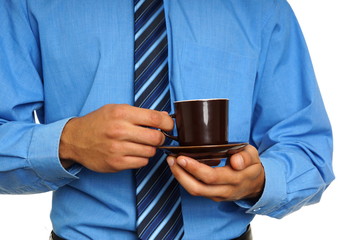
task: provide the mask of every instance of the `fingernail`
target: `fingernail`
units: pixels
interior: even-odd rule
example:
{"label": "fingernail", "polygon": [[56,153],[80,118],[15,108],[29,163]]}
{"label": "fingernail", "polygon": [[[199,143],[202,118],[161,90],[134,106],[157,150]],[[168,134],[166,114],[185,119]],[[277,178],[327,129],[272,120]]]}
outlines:
{"label": "fingernail", "polygon": [[177,163],[182,167],[186,167],[187,163],[187,160],[185,158],[182,158],[178,159]]}
{"label": "fingernail", "polygon": [[244,169],[245,166],[243,158],[241,155],[242,154],[238,154],[234,157],[236,157],[235,159],[239,167],[239,169]]}
{"label": "fingernail", "polygon": [[174,165],[174,158],[172,157],[168,157],[167,160],[168,165],[171,167]]}

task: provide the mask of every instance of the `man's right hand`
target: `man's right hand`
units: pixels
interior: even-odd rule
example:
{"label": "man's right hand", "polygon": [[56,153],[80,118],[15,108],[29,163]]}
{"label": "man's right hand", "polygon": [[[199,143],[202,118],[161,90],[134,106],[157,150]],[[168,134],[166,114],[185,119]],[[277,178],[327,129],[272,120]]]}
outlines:
{"label": "man's right hand", "polygon": [[74,161],[91,170],[98,172],[115,172],[127,169],[133,169],[142,167],[147,165],[149,158],[155,155],[156,147],[163,144],[165,137],[159,130],[147,128],[151,127],[169,131],[173,128],[173,120],[166,112],[162,112],[130,106],[125,104],[110,104],[102,107],[82,117],[74,118],[69,121],[65,126],[60,140],[59,153],[60,158],[64,167],[69,167]]}

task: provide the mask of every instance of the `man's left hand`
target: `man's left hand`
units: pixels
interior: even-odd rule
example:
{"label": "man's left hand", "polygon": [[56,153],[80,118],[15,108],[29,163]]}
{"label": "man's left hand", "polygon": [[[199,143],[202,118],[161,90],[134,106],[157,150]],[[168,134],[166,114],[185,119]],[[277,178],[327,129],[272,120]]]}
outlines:
{"label": "man's left hand", "polygon": [[227,165],[223,167],[216,167],[214,168],[201,163],[192,158],[181,156],[177,158],[169,156],[167,159],[168,163],[173,174],[180,184],[193,196],[202,196],[218,202],[221,201],[234,201],[242,199],[256,199],[261,196],[265,182],[265,175],[264,170],[259,158],[258,152],[252,145],[247,145],[244,150],[231,156]]}

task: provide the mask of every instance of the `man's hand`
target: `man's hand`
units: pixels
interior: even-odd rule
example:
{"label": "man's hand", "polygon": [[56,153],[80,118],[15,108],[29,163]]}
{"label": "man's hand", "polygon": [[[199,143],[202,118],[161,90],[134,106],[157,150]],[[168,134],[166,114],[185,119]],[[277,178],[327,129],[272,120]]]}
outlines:
{"label": "man's hand", "polygon": [[207,197],[215,201],[234,201],[242,199],[259,198],[263,190],[265,179],[265,175],[264,170],[259,158],[257,150],[253,146],[248,145],[240,152],[231,156],[228,166],[213,168],[187,157],[179,156],[178,158],[170,157],[167,158],[168,163],[173,174],[178,181],[191,195]]}
{"label": "man's hand", "polygon": [[61,137],[59,153],[63,166],[67,167],[76,162],[91,170],[99,172],[115,172],[127,169],[139,168],[147,165],[148,159],[156,154],[156,146],[162,145],[165,138],[163,134],[158,130],[147,128],[149,127],[158,128],[169,132],[173,127],[173,119],[165,112],[161,112],[153,110],[139,108],[124,104],[113,104],[106,105],[82,117],[72,119],[66,124]]}

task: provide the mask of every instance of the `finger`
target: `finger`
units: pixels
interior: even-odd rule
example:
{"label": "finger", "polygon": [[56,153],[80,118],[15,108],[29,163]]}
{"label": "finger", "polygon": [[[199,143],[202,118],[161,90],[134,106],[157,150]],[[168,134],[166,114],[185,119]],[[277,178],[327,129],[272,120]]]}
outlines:
{"label": "finger", "polygon": [[235,171],[229,166],[220,167],[214,168],[201,163],[191,158],[181,156],[176,159],[177,165],[181,166],[183,169],[195,178],[208,185],[232,185],[237,184],[241,181],[242,175]]}
{"label": "finger", "polygon": [[256,163],[260,162],[257,150],[252,146],[251,145],[247,145],[241,152],[235,154],[230,157],[230,163],[231,167],[235,170],[242,170]]}
{"label": "finger", "polygon": [[132,142],[149,145],[154,146],[160,146],[164,143],[165,139],[165,137],[163,133],[158,130],[148,128],[140,126],[130,126],[128,131],[125,133],[129,134],[126,136],[124,140],[132,141]]}
{"label": "finger", "polygon": [[126,156],[124,157],[123,157],[121,162],[118,163],[119,167],[120,168],[116,170],[119,171],[126,169],[137,169],[143,167],[147,165],[149,161],[149,158],[144,157],[132,156]]}
{"label": "finger", "polygon": [[223,199],[231,192],[232,185],[208,185],[197,179],[179,165],[176,163],[176,159],[173,157],[168,157],[167,160],[170,168],[174,176],[177,180],[183,187],[188,193],[194,196],[201,196],[206,197],[212,199],[212,198]]}
{"label": "finger", "polygon": [[256,198],[260,197],[263,191],[265,182],[265,173],[263,167],[261,163],[256,163],[246,168],[245,170],[241,171],[241,173],[245,175],[244,179],[241,183],[241,195],[238,196],[237,199],[244,198]]}
{"label": "finger", "polygon": [[107,104],[102,109],[106,114],[106,118],[114,120],[125,120],[131,122],[132,124],[157,128],[167,131],[172,129],[174,124],[172,118],[165,112],[142,108],[132,106],[125,104]]}
{"label": "finger", "polygon": [[243,170],[253,164],[253,162],[251,156],[248,152],[243,151],[235,154],[230,157],[230,164],[233,169],[238,171]]}
{"label": "finger", "polygon": [[133,156],[120,156],[118,157],[114,157],[107,159],[103,161],[93,162],[87,162],[87,164],[83,164],[85,167],[89,169],[97,172],[106,173],[112,173],[117,172],[128,169],[136,169],[147,165],[149,160],[148,158],[139,157]]}
{"label": "finger", "polygon": [[146,145],[130,142],[126,142],[122,141],[124,142],[114,143],[112,144],[109,149],[110,155],[115,156],[131,156],[136,157],[149,158],[155,155],[156,151],[156,148],[148,145]]}
{"label": "finger", "polygon": [[131,111],[130,111],[128,116],[131,121],[135,124],[137,125],[151,127],[161,129],[165,131],[169,131],[173,129],[174,125],[174,123],[173,119],[169,116],[167,112],[162,111],[162,112],[154,110],[141,108],[133,107],[135,108]]}

